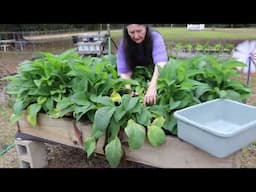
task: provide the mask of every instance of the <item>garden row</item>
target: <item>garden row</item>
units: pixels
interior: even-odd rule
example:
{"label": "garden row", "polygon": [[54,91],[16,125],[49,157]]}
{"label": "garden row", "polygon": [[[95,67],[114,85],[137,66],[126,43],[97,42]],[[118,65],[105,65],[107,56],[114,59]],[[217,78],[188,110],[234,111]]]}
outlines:
{"label": "garden row", "polygon": [[175,49],[179,51],[186,51],[190,52],[194,51],[209,52],[230,52],[234,49],[234,45],[230,43],[223,44],[219,43],[215,44],[212,45],[208,43],[202,44],[198,43],[194,44],[190,43],[178,43],[175,45]]}

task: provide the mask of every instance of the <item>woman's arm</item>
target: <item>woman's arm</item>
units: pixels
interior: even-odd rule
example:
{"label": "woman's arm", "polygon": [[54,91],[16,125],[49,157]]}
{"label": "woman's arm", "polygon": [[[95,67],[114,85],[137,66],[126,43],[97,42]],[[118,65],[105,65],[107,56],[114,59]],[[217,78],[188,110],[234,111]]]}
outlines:
{"label": "woman's arm", "polygon": [[158,66],[162,67],[166,65],[167,62],[160,62],[156,64],[154,68],[154,72],[152,77],[151,80],[150,84],[157,84],[157,80],[159,75]]}
{"label": "woman's arm", "polygon": [[152,54],[153,58],[153,61],[155,64],[154,72],[150,83],[146,93],[144,97],[144,104],[156,104],[157,88],[157,80],[159,75],[158,66],[163,67],[168,61],[168,56],[164,40],[160,33],[154,31],[152,32],[153,42],[153,50]]}
{"label": "woman's arm", "polygon": [[154,72],[148,88],[146,94],[145,94],[143,103],[146,104],[156,104],[157,88],[157,82],[159,74],[158,66],[162,67],[166,65],[167,62],[160,62],[156,64],[154,68]]}
{"label": "woman's arm", "polygon": [[[120,77],[123,79],[127,79],[127,80],[131,79],[132,73],[133,72],[128,72],[126,73],[120,73]],[[128,84],[124,87],[127,87],[125,88],[131,90],[131,88],[130,84]]]}
{"label": "woman's arm", "polygon": [[126,79],[131,79],[132,73],[133,72],[130,72],[126,73],[121,73],[120,76],[121,78]]}

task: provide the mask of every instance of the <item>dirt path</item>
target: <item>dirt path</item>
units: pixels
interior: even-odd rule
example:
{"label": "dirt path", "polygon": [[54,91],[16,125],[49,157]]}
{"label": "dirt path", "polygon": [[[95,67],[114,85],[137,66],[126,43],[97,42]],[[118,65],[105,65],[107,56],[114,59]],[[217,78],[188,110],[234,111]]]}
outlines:
{"label": "dirt path", "polygon": [[48,39],[46,40],[54,39],[58,39],[69,38],[73,36],[82,35],[88,34],[86,35],[93,34],[98,34],[95,32],[89,32],[83,33],[85,32],[81,32],[79,33],[72,33],[58,34],[48,35],[32,36],[24,36],[25,39],[30,40],[39,40]]}
{"label": "dirt path", "polygon": [[[88,35],[105,34],[107,34],[107,31],[88,31],[86,32],[70,33],[58,34],[46,35],[28,36],[24,36],[25,39],[30,40],[39,40],[48,39],[46,40],[54,39],[58,39],[69,38],[73,36]],[[111,30],[112,32],[115,31],[121,31],[119,30]]]}

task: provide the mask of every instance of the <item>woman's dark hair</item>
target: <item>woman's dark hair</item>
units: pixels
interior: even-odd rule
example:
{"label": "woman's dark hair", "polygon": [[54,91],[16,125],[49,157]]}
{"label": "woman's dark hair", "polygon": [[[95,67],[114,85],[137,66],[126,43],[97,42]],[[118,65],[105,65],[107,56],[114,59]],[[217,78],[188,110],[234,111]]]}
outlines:
{"label": "woman's dark hair", "polygon": [[127,29],[127,25],[124,26],[123,33],[123,42],[125,54],[126,61],[132,71],[133,71],[135,67],[139,65],[142,66],[153,66],[153,60],[152,55],[153,43],[151,34],[151,30],[148,25],[144,24],[143,24],[146,28],[146,32],[144,41],[142,43],[138,44],[132,40],[128,33]]}

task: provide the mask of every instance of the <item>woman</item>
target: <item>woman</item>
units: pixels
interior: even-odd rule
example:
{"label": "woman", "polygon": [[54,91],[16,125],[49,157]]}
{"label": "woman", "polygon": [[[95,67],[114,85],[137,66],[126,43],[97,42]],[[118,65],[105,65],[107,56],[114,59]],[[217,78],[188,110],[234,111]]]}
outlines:
{"label": "woman", "polygon": [[168,61],[168,57],[167,52],[163,38],[159,32],[151,30],[148,25],[144,24],[129,24],[124,27],[123,36],[120,42],[117,52],[117,66],[118,74],[124,79],[131,79],[133,73],[136,66],[149,66],[154,65],[154,72],[146,93],[144,97],[144,104],[156,104],[157,85],[157,81],[159,73],[158,70],[158,66],[163,67]]}

